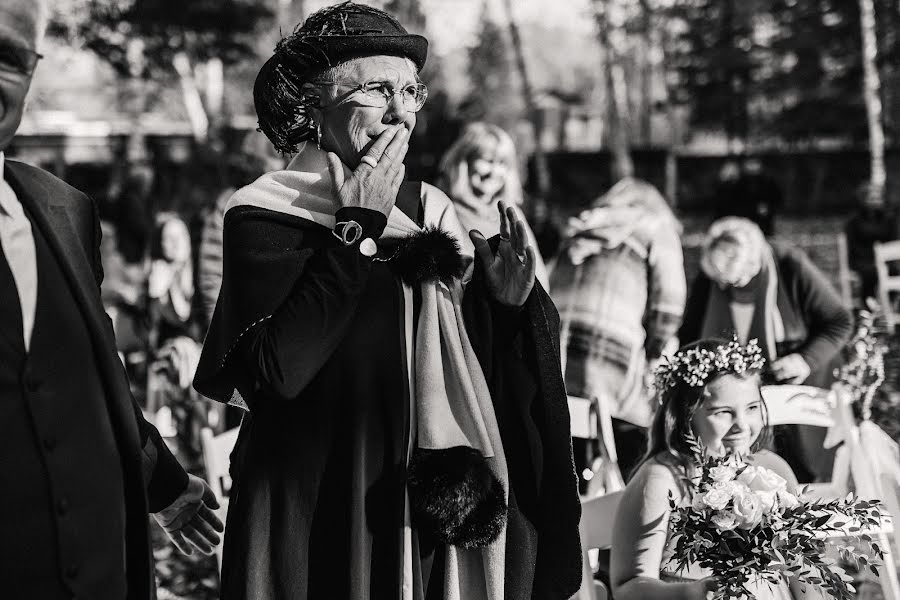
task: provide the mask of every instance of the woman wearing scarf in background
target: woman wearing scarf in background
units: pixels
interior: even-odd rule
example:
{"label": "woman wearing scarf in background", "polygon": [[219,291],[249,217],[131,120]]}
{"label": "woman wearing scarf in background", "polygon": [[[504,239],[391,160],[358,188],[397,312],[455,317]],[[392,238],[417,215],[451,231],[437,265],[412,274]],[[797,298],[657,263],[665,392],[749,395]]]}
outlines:
{"label": "woman wearing scarf in background", "polygon": [[461,228],[447,196],[429,185],[402,182],[408,139],[427,92],[416,75],[426,59],[427,40],[408,33],[384,11],[348,2],[320,10],[280,43],[258,75],[253,92],[261,129],[281,152],[296,153],[290,164],[237,191],[226,207],[222,287],[194,384],[210,398],[242,404],[246,409],[232,463],[233,478],[222,566],[223,598],[363,600],[565,600],[580,582],[579,503],[572,459],[566,398],[558,363],[558,317],[551,302],[534,282],[534,254],[512,209],[500,216],[500,237],[490,240]]}
{"label": "woman wearing scarf in background", "polygon": [[523,196],[514,141],[501,127],[482,122],[475,122],[466,126],[460,137],[447,151],[440,162],[437,184],[451,199],[460,222],[466,231],[477,230],[490,237],[500,232],[499,204],[503,202],[508,206],[514,207],[519,218],[524,224],[529,243],[534,249],[536,256],[536,277],[543,287],[548,290],[548,273],[543,260],[538,251],[535,236],[522,215]]}
{"label": "woman wearing scarf in background", "polygon": [[569,230],[551,279],[552,296],[561,313],[566,385],[570,394],[586,398],[599,397],[611,400],[615,441],[623,474],[627,477],[646,449],[646,431],[655,407],[649,385],[652,368],[667,347],[677,349],[676,333],[684,307],[686,290],[680,235],[681,227],[660,193],[648,183],[629,177],[621,180],[570,223]]}
{"label": "woman wearing scarf in background", "polygon": [[[742,344],[757,338],[770,367],[766,376],[770,383],[803,384],[827,388],[832,383],[834,363],[852,331],[852,318],[832,284],[801,250],[790,246],[768,242],[757,225],[741,217],[726,217],[713,223],[709,229],[701,260],[701,272],[692,285],[683,324],[679,333],[682,344],[705,338],[736,335]],[[831,455],[823,451],[824,429],[804,426],[776,427],[776,449],[790,464],[801,482],[829,479]]]}

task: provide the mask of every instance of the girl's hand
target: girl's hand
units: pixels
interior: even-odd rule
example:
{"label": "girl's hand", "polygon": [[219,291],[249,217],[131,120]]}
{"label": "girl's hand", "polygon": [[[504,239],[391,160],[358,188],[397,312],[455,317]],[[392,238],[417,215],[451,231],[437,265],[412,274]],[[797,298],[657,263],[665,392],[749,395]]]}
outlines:
{"label": "girl's hand", "polygon": [[404,159],[408,150],[409,131],[402,125],[388,128],[381,134],[363,158],[366,162],[361,162],[346,181],[341,161],[335,153],[329,152],[327,156],[329,170],[337,196],[337,209],[349,207],[359,207],[378,211],[388,217],[396,201],[397,194],[405,173]]}
{"label": "girl's hand", "polygon": [[715,597],[715,593],[719,587],[719,582],[718,578],[710,576],[691,583],[684,584],[683,595],[681,596],[683,600],[711,600]]}
{"label": "girl's hand", "polygon": [[534,286],[536,261],[534,250],[528,243],[524,223],[520,220],[512,207],[508,207],[501,201],[498,205],[501,217],[500,242],[496,253],[492,252],[489,244],[482,234],[476,230],[470,231],[470,237],[485,268],[488,288],[498,302],[510,306],[520,306],[524,304]]}

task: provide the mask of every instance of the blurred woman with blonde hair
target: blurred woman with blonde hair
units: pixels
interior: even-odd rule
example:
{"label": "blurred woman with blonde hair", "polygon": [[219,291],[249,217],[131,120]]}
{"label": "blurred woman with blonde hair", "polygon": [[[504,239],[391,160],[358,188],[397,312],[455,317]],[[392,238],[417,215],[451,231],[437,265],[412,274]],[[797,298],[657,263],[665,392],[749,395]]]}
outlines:
{"label": "blurred woman with blonde hair", "polygon": [[439,165],[439,176],[437,184],[451,199],[460,222],[466,231],[477,230],[488,237],[498,234],[500,230],[500,214],[496,207],[501,201],[515,208],[526,227],[527,239],[537,255],[536,276],[546,290],[550,281],[544,262],[537,249],[537,242],[522,213],[523,198],[521,182],[519,178],[515,145],[510,135],[498,126],[483,122],[474,122],[465,127],[462,134],[446,152]]}

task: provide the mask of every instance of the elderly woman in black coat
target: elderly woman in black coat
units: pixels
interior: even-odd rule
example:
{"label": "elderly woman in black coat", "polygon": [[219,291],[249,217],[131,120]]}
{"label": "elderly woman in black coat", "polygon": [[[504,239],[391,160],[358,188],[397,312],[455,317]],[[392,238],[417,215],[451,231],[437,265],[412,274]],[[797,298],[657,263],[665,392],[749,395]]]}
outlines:
{"label": "elderly woman in black coat", "polygon": [[222,568],[223,598],[432,599],[500,600],[529,598],[568,599],[580,580],[579,511],[565,394],[559,370],[558,314],[534,279],[535,257],[512,207],[501,207],[501,235],[489,241],[479,233],[462,231],[448,198],[431,186],[404,181],[403,157],[427,90],[417,77],[426,57],[427,40],[407,33],[393,17],[379,10],[348,2],[319,11],[280,43],[257,77],[254,96],[261,129],[280,151],[295,154],[286,170],[272,172],[234,194],[225,211],[224,281],[195,381],[200,393],[247,408],[232,464],[233,483]]}

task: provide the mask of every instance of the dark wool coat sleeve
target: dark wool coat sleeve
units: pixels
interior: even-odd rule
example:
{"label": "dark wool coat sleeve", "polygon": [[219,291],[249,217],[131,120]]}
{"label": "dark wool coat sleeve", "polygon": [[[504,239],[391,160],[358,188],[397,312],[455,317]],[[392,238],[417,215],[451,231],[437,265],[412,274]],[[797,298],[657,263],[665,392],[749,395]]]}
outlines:
{"label": "dark wool coat sleeve", "polygon": [[818,372],[835,358],[851,335],[853,326],[852,317],[843,304],[840,295],[821,270],[817,268],[805,253],[794,247],[773,245],[776,257],[782,277],[781,285],[785,286],[789,297],[802,316],[809,333],[803,344],[793,350],[802,356],[814,373]]}
{"label": "dark wool coat sleeve", "polygon": [[[188,481],[187,474],[177,461],[162,438],[157,429],[146,420],[140,407],[130,393],[128,400],[133,411],[138,430],[142,453],[142,458],[149,512],[156,512],[169,506],[186,488]],[[91,231],[90,244],[85,249],[91,263],[98,290],[103,281],[104,275],[101,258],[100,247],[102,236],[98,210],[95,202],[87,196],[83,196],[85,205],[90,206],[90,211],[84,211],[85,216],[90,215],[81,228],[84,232]],[[107,317],[104,323],[106,335],[113,345],[115,336],[111,320]],[[127,375],[122,367],[122,377],[127,379]]]}
{"label": "dark wool coat sleeve", "polygon": [[704,316],[709,296],[711,283],[710,279],[701,271],[697,275],[690,286],[684,314],[681,326],[678,333],[680,347],[700,339]]}
{"label": "dark wool coat sleeve", "polygon": [[[331,235],[331,231],[320,225],[264,209],[241,207],[229,211],[225,218],[225,264],[220,301],[216,309],[195,379],[195,387],[204,395],[227,403],[234,390],[244,388],[242,396],[252,403],[250,391],[261,389],[267,399],[294,400],[327,360],[344,335],[372,267],[372,259],[362,255],[356,245],[344,246]],[[336,216],[337,220],[355,220],[363,226],[365,237],[378,238],[386,223],[384,215],[367,209],[342,209]],[[294,223],[289,236],[273,238],[271,224]],[[237,365],[237,369],[225,370],[228,363]]]}
{"label": "dark wool coat sleeve", "polygon": [[510,503],[507,539],[506,597],[510,599],[530,598],[544,600],[567,599],[578,590],[581,580],[581,551],[579,533],[580,507],[572,450],[567,400],[560,370],[559,349],[559,318],[555,306],[538,283],[524,306],[518,309],[503,306],[493,301],[485,286],[483,269],[476,259],[476,271],[466,290],[463,306],[467,329],[491,390],[509,469]]}

